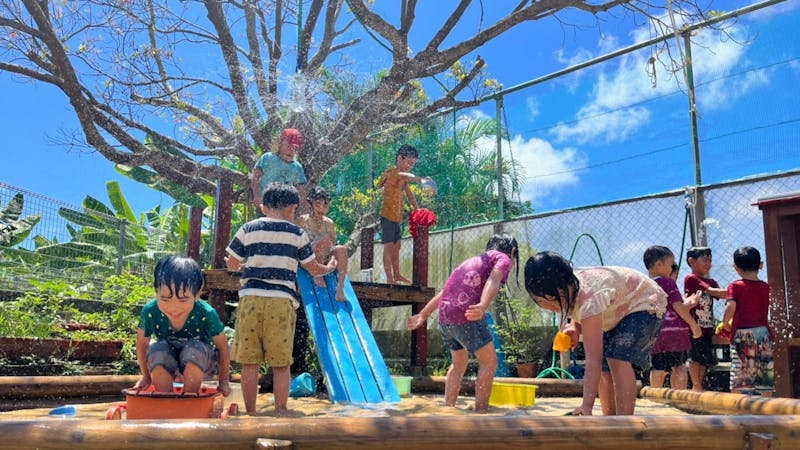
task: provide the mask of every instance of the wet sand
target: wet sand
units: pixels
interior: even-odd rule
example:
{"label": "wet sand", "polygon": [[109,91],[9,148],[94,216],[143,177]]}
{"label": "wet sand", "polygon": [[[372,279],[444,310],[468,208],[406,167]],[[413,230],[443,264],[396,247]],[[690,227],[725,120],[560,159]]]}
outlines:
{"label": "wet sand", "polygon": [[[288,412],[279,417],[381,417],[404,416],[461,416],[478,415],[473,410],[474,398],[469,396],[459,397],[456,407],[445,407],[442,395],[427,394],[423,395],[412,395],[395,404],[355,405],[349,404],[333,404],[325,396],[298,398],[290,398]],[[125,401],[121,395],[117,401],[106,401],[94,403],[63,402],[75,406],[76,416],[52,416],[48,414],[54,406],[0,412],[0,420],[50,419],[55,420],[105,420],[106,412],[111,408]],[[525,407],[491,407],[489,412],[479,415],[500,416],[561,416],[571,411],[580,404],[581,399],[574,397],[537,397],[533,406]],[[645,399],[636,399],[636,415],[674,416],[688,414],[682,410],[660,403]],[[272,393],[259,394],[257,402],[258,416],[271,417],[278,417],[274,410]],[[244,405],[238,405],[242,411],[239,416],[226,418],[235,420],[252,418],[243,413]],[[599,403],[595,405],[594,414],[601,415]]]}

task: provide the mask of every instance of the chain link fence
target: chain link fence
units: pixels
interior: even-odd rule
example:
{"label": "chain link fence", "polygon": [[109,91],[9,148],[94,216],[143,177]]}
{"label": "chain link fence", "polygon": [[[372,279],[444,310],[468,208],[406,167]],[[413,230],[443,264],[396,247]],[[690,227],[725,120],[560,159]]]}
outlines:
{"label": "chain link fence", "polygon": [[[508,290],[511,297],[523,299],[528,297],[524,289],[523,271],[526,258],[539,251],[548,250],[556,252],[571,260],[575,266],[613,265],[630,267],[645,272],[642,256],[646,248],[652,245],[665,245],[672,250],[680,267],[680,280],[690,272],[686,259],[686,250],[693,245],[708,245],[714,256],[711,275],[722,287],[739,278],[733,268],[733,253],[736,248],[746,245],[756,247],[766,259],[763,223],[761,213],[755,203],[762,198],[800,191],[800,171],[752,178],[745,180],[704,186],[695,191],[680,190],[626,200],[539,214],[513,220],[431,232],[429,240],[429,285],[440,290],[453,268],[466,259],[482,252],[489,237],[500,229],[511,234],[520,242],[520,277],[518,283],[514,273],[509,277]],[[405,320],[410,314],[407,307],[397,307],[375,312],[374,329],[402,329]],[[407,237],[401,245],[401,265],[404,274],[411,274],[413,242]],[[374,274],[379,281],[382,277],[382,245],[375,245]],[[358,276],[356,264],[360,256],[360,250],[351,259],[351,277]],[[550,313],[543,313],[539,325],[550,323]],[[723,303],[717,302],[715,316],[721,319]],[[765,269],[759,276],[766,280],[767,274]],[[704,202],[696,202],[701,196]]]}

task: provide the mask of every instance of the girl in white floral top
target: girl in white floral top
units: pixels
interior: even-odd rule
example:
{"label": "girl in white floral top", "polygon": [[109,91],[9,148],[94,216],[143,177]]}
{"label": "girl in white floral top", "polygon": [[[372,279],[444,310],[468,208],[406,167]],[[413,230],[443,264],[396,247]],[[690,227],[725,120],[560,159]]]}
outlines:
{"label": "girl in white floral top", "polygon": [[650,350],[659,333],[667,302],[665,293],[660,286],[646,275],[630,268],[610,266],[573,269],[569,261],[554,252],[540,252],[527,260],[525,271],[526,290],[540,307],[561,314],[563,331],[570,335],[574,346],[582,334],[586,363],[582,405],[573,411],[572,415],[591,415],[595,399],[599,393],[603,415],[633,415],[637,390],[633,364],[646,369],[649,365]]}

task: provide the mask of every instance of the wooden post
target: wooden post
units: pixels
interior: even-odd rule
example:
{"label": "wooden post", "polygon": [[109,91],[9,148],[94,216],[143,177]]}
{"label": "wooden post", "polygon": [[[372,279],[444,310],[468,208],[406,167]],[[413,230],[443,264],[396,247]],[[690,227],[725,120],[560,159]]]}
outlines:
{"label": "wooden post", "polygon": [[363,270],[373,268],[374,262],[374,246],[375,230],[372,228],[364,228],[361,232],[361,244],[360,265],[360,269]]}
{"label": "wooden post", "polygon": [[[429,232],[428,227],[420,226],[417,229],[417,235],[413,240],[413,257],[412,284],[419,288],[424,288],[428,287]],[[427,325],[426,324],[421,327],[412,331],[411,356],[411,364],[417,371],[421,371],[427,365],[428,345]],[[425,304],[419,303],[412,304],[412,314],[417,314],[424,308]]]}
{"label": "wooden post", "polygon": [[[360,270],[372,269],[374,265],[374,249],[375,229],[371,227],[362,229],[361,233],[360,250]],[[366,308],[362,302],[362,308],[367,322],[370,327],[372,327],[372,308]]]}
{"label": "wooden post", "polygon": [[[212,264],[214,269],[223,269],[226,267],[224,258],[226,254],[225,250],[230,241],[231,231],[231,224],[233,197],[233,188],[231,180],[219,179],[217,187],[215,221],[215,232],[213,262]],[[216,310],[223,322],[227,319],[225,311],[226,290],[212,289],[209,292],[209,302]]]}
{"label": "wooden post", "polygon": [[192,258],[199,262],[200,260],[201,235],[202,229],[202,225],[203,209],[198,207],[193,207],[190,209],[189,232],[187,247],[187,256]]}
{"label": "wooden post", "polygon": [[770,325],[774,332],[773,354],[775,377],[775,395],[782,397],[800,397],[800,382],[791,374],[800,368],[800,361],[793,356],[798,352],[794,344],[798,341],[800,325],[800,252],[800,195],[790,195],[760,199],[756,204],[762,212],[765,242],[765,262],[770,290]]}

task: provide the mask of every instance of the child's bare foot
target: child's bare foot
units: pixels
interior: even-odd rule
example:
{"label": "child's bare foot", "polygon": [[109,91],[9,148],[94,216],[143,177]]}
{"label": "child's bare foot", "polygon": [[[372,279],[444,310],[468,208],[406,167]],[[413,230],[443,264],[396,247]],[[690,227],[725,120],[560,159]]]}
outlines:
{"label": "child's bare foot", "polygon": [[336,301],[342,302],[346,302],[348,300],[347,299],[344,292],[343,291],[343,287],[339,287],[336,292],[335,297]]}
{"label": "child's bare foot", "polygon": [[323,276],[316,276],[313,278],[316,286],[321,287],[326,287],[325,280]]}
{"label": "child's bare foot", "polygon": [[410,284],[411,282],[412,281],[406,278],[401,275],[397,275],[395,278],[395,283]]}

